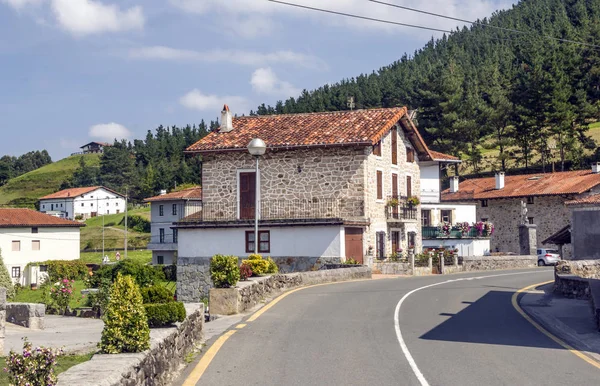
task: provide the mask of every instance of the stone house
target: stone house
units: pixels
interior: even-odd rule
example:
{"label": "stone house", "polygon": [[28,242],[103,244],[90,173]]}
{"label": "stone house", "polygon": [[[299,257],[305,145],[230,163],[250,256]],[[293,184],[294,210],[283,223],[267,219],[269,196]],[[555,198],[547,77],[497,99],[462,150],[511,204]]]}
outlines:
{"label": "stone house", "polygon": [[600,259],[600,194],[595,194],[565,203],[570,212],[570,224],[543,242],[552,242],[561,246],[571,244],[573,255],[573,259],[578,260],[595,260]]}
{"label": "stone house", "polygon": [[[498,173],[494,177],[463,180],[455,189],[447,189],[442,194],[442,201],[447,202],[469,202],[477,204],[477,218],[482,221],[488,220],[494,223],[495,231],[491,238],[491,250],[496,251],[519,253],[518,227],[523,222],[536,225],[537,244],[540,248],[544,241],[571,223],[571,216],[565,202],[582,199],[600,191],[600,168],[595,164],[592,169],[575,171],[504,176],[504,173]],[[563,248],[563,258],[571,258],[572,254],[571,247]],[[528,210],[524,216],[522,205]]]}
{"label": "stone house", "polygon": [[147,247],[152,253],[152,264],[174,264],[176,260],[178,245],[178,229],[172,229],[174,223],[201,210],[202,188],[197,186],[170,193],[162,191],[160,195],[146,199],[145,202],[151,204],[151,239]]}

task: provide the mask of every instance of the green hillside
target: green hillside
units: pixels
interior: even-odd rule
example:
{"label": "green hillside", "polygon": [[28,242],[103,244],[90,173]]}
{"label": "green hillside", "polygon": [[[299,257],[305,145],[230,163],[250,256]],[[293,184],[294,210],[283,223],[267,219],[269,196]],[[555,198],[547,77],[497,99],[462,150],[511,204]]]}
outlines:
{"label": "green hillside", "polygon": [[[102,226],[104,223],[104,246],[106,250],[124,249],[125,228],[123,224],[124,218],[124,213],[101,216],[90,218],[85,221],[86,226],[81,231],[81,251],[98,251],[102,249]],[[150,240],[150,233],[137,232],[130,229],[128,233],[128,245],[130,248],[145,249]],[[133,209],[129,211],[129,219],[133,216],[139,216],[144,218],[149,221],[150,219],[150,206]]]}
{"label": "green hillside", "polygon": [[99,167],[100,161],[100,154],[88,154],[86,155],[77,155],[66,158],[17,177],[9,180],[8,183],[0,187],[0,205],[25,206],[33,206],[40,197],[58,191],[62,183],[73,175],[74,171],[78,168],[80,157],[85,157],[86,165]]}

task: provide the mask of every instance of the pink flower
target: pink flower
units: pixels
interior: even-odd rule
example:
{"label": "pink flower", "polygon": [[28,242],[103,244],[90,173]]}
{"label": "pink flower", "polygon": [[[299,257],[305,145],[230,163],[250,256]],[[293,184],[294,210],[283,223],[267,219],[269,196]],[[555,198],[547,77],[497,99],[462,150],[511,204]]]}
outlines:
{"label": "pink flower", "polygon": [[69,280],[65,278],[64,280],[63,278],[63,283],[68,283],[69,281]]}

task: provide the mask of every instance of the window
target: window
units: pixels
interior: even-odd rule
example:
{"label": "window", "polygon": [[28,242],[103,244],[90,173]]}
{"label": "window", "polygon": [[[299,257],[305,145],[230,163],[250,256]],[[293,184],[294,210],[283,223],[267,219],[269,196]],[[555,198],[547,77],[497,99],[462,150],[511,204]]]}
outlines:
{"label": "window", "polygon": [[411,197],[412,195],[412,177],[410,176],[406,176],[406,191],[407,197]]}
{"label": "window", "polygon": [[84,207],[84,203],[81,203],[81,206]]}
{"label": "window", "polygon": [[47,272],[48,270],[48,266],[46,265],[41,265],[39,266],[40,272]]}
{"label": "window", "polygon": [[385,232],[376,232],[376,257],[379,259],[384,259],[385,257]]}
{"label": "window", "polygon": [[90,196],[91,199],[95,198],[93,197],[95,196]]}
{"label": "window", "polygon": [[159,205],[159,216],[164,216],[164,205]]}
{"label": "window", "polygon": [[527,197],[527,204],[534,204],[534,198],[532,195],[531,197]]}
{"label": "window", "polygon": [[378,200],[382,200],[383,198],[383,172],[378,170],[376,175],[377,177],[377,198]]}
{"label": "window", "polygon": [[407,157],[406,161],[410,163],[415,162],[414,151],[412,148],[408,147],[406,147],[406,153]]}
{"label": "window", "polygon": [[488,200],[486,199],[482,200],[481,201],[481,207],[488,207]]}
{"label": "window", "polygon": [[391,131],[391,145],[392,149],[391,154],[392,163],[393,165],[397,165],[397,128],[394,127]]}
{"label": "window", "polygon": [[162,228],[160,228],[159,231],[159,241],[161,244],[165,242],[165,230]]}
{"label": "window", "polygon": [[157,256],[157,264],[159,265],[163,265],[164,263],[164,256]]}
{"label": "window", "polygon": [[12,251],[20,251],[20,241],[12,241]]}
{"label": "window", "polygon": [[534,217],[529,217],[527,218],[528,220],[528,224],[534,224]]}
{"label": "window", "polygon": [[392,231],[391,234],[392,249],[391,254],[393,255],[398,253],[401,248],[400,243],[400,232],[398,231]]}
{"label": "window", "polygon": [[116,214],[119,214],[120,212],[120,211],[118,208],[116,211]]}
{"label": "window", "polygon": [[421,215],[422,222],[422,226],[425,227],[431,226],[431,210],[422,210]]}
{"label": "window", "polygon": [[32,227],[31,232],[33,234],[37,234],[38,232],[38,228],[36,227]]}
{"label": "window", "polygon": [[42,209],[45,209],[45,205],[42,205]]}
{"label": "window", "polygon": [[410,249],[414,249],[415,247],[416,232],[410,232],[407,234],[408,238],[408,242],[407,242],[409,250]]}
{"label": "window", "polygon": [[178,231],[177,229],[173,229],[173,243],[177,243],[178,241]]}
{"label": "window", "polygon": [[447,222],[452,224],[452,210],[441,210],[441,218],[442,222]]}
{"label": "window", "polygon": [[32,240],[32,250],[35,251],[39,251],[40,249],[40,240]]}
{"label": "window", "polygon": [[176,216],[177,214],[177,204],[173,204],[172,207],[172,215]]}
{"label": "window", "polygon": [[[258,253],[270,253],[270,231],[259,231],[258,236],[259,234],[259,238]],[[255,253],[255,236],[254,231],[246,231],[245,235],[246,249],[246,253]]]}
{"label": "window", "polygon": [[95,205],[92,203],[90,203],[90,206],[93,207]]}
{"label": "window", "polygon": [[373,146],[373,154],[377,156],[381,156],[382,152],[382,144],[380,140],[378,143]]}
{"label": "window", "polygon": [[11,271],[12,275],[12,278],[20,278],[21,274],[21,268],[19,267],[12,267]]}

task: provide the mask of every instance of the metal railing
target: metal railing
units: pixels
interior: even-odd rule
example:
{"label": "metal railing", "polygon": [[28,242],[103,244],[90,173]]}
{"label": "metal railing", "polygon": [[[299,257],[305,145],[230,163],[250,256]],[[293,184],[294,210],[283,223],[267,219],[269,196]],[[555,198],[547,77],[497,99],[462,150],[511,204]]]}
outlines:
{"label": "metal railing", "polygon": [[389,220],[416,220],[418,216],[417,215],[417,210],[416,206],[413,206],[406,203],[407,197],[403,196],[392,195],[387,197],[386,208],[386,218]]}
{"label": "metal railing", "polygon": [[452,229],[449,235],[445,237],[438,227],[426,226],[422,226],[422,239],[430,239],[447,238],[451,239],[470,238],[485,238],[490,236],[479,235],[477,228],[472,227],[468,233],[463,235],[459,229]]}
{"label": "metal railing", "polygon": [[[314,198],[312,199],[278,200],[263,200],[259,202],[259,220],[308,220],[331,219],[344,219],[364,217],[364,201],[327,198]],[[203,202],[195,204],[199,207],[194,214],[183,218],[181,222],[215,222],[248,221],[255,219],[255,208],[254,204],[240,205],[236,202]]]}

